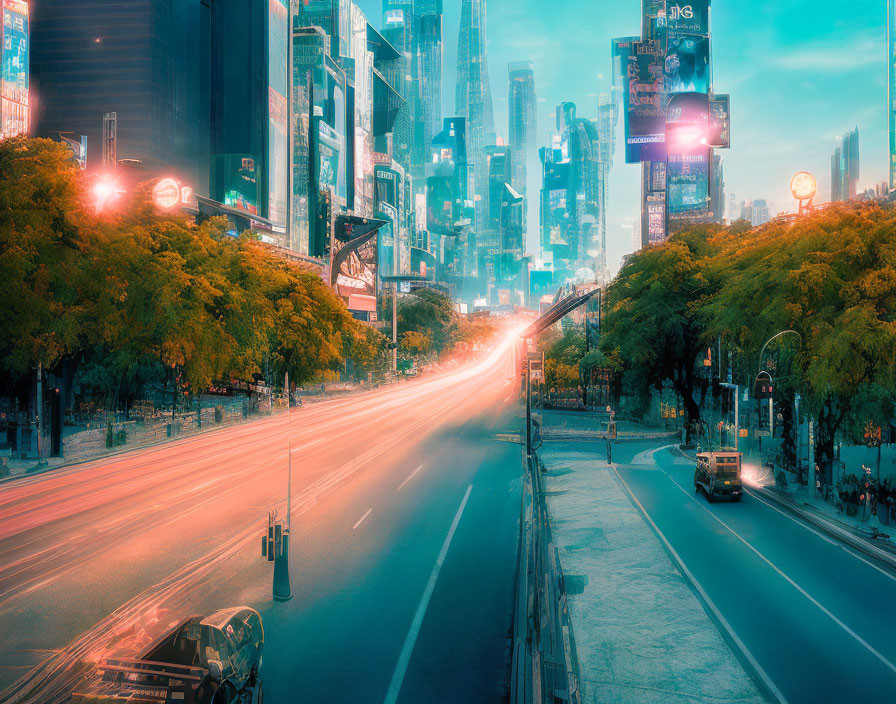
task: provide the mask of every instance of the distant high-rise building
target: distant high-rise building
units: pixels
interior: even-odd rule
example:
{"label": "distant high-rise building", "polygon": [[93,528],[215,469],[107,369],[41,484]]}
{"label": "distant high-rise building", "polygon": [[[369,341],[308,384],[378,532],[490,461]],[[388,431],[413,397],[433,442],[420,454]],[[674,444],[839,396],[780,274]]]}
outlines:
{"label": "distant high-rise building", "polygon": [[767,223],[770,219],[770,215],[768,202],[763,199],[757,199],[753,200],[741,201],[740,218],[749,221],[753,227]]}
{"label": "distant high-rise building", "polygon": [[733,193],[729,193],[728,196],[727,215],[727,219],[732,222],[738,218],[736,195]]}
{"label": "distant high-rise building", "polygon": [[[137,163],[148,173],[183,178],[199,195],[209,192],[210,72],[209,68],[211,0],[184,0],[177,3],[163,0],[43,0],[31,4],[31,75],[34,100],[33,134],[58,140],[60,133],[87,137],[87,169],[102,168],[104,114],[117,113],[116,159]],[[4,12],[21,3],[4,0]],[[233,73],[228,80],[238,82]]]}
{"label": "distant high-rise building", "polygon": [[488,178],[485,147],[495,143],[495,130],[492,100],[488,70],[486,32],[486,0],[462,0],[458,40],[456,97],[455,112],[466,119],[468,158],[473,181],[472,191],[475,211],[474,229],[480,229],[486,218]]}
{"label": "distant high-rise building", "polygon": [[889,139],[889,186],[891,190],[896,189],[896,0],[888,0],[888,19],[887,23],[888,31],[888,114]]}
{"label": "distant high-rise building", "polygon": [[840,139],[840,145],[835,149],[831,159],[831,201],[846,201],[855,197],[857,192],[857,185],[860,173],[859,162],[859,137],[857,126],[853,131],[844,134]]}
{"label": "distant high-rise building", "polygon": [[0,139],[28,133],[30,128],[29,61],[30,50],[29,21],[29,5],[23,0],[2,0],[3,23],[0,35],[2,46],[0,53],[2,60],[2,73],[0,73]]}
{"label": "distant high-rise building", "polygon": [[527,162],[535,154],[536,148],[537,120],[537,109],[534,79],[534,68],[531,61],[509,63],[509,85],[508,112],[509,122],[508,129],[510,150],[512,155],[512,186],[518,193],[525,195],[527,191]]}

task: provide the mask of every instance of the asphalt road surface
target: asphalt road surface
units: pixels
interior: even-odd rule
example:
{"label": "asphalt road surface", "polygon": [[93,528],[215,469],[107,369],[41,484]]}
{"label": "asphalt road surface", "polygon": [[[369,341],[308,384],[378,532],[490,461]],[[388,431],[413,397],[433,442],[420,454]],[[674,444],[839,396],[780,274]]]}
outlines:
{"label": "asphalt road surface", "polygon": [[[710,503],[693,489],[693,466],[663,450],[651,455],[646,444],[619,444],[613,450],[621,478],[726,621],[784,701],[794,704],[829,702],[873,702],[896,701],[896,576],[857,554],[749,491],[739,503]],[[603,456],[602,442],[594,448]]]}
{"label": "asphalt road surface", "polygon": [[[509,341],[475,361],[433,375],[353,396],[312,405],[250,424],[0,485],[0,684],[2,701],[62,701],[82,672],[104,656],[135,653],[180,617],[238,604],[251,605],[263,614],[266,639],[262,677],[267,702],[498,702],[509,688],[509,648],[522,481],[521,446],[495,438],[501,431],[519,430]],[[272,565],[260,556],[260,542],[271,508],[285,514],[289,445],[292,459],[291,602],[274,602],[271,597]]]}

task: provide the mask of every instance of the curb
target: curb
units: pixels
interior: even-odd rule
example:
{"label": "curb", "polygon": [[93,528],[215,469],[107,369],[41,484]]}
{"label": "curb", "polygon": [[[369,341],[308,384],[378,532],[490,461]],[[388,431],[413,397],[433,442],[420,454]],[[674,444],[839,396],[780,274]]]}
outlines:
{"label": "curb", "polygon": [[749,491],[754,491],[764,497],[774,501],[777,505],[824,532],[867,556],[879,561],[891,569],[896,570],[896,557],[888,552],[877,547],[867,540],[844,529],[823,518],[803,509],[794,501],[781,495],[778,491],[763,487],[751,487]]}
{"label": "curb", "polygon": [[649,527],[658,538],[665,552],[697,598],[706,613],[730,648],[747,675],[754,683],[762,697],[774,704],[788,704],[787,700],[758,663],[715,604],[688,568],[677,552],[643,507],[615,467],[611,467],[611,473],[623,492]]}

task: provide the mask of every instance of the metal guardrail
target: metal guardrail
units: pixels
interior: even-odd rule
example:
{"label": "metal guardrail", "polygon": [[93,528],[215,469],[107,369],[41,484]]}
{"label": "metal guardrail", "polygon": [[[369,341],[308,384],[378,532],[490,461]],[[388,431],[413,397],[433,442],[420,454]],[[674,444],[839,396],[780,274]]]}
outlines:
{"label": "metal guardrail", "polygon": [[543,484],[540,462],[536,454],[528,463],[523,494],[515,609],[511,696],[511,704],[554,704],[559,701],[581,704],[577,659],[565,585],[558,551],[553,542]]}

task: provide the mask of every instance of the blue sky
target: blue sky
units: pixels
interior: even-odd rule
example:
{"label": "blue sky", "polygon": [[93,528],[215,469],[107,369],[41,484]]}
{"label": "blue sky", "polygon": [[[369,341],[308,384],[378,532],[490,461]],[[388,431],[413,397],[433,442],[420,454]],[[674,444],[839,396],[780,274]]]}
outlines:
{"label": "blue sky", "polygon": [[[830,155],[837,143],[838,135],[859,126],[862,188],[887,179],[886,0],[863,2],[840,0],[781,0],[772,1],[718,0],[711,8],[714,91],[731,94],[731,149],[722,151],[727,193],[734,192],[738,199],[767,198],[774,213],[793,208],[788,182],[795,171],[810,170],[819,180],[819,201],[829,198]],[[552,126],[554,106],[565,100],[576,102],[580,116],[595,116],[597,93],[610,90],[610,38],[640,33],[640,0],[556,0],[542,3],[531,0],[487,0],[489,65],[498,133],[507,136],[507,62],[531,59],[534,64],[539,107],[539,142],[543,142]],[[611,178],[608,246],[611,268],[615,269],[621,256],[631,250],[631,223],[639,213],[639,168],[623,163],[619,147]],[[459,0],[444,0],[445,112],[453,108]],[[380,3],[376,0],[362,0],[361,5],[376,26],[380,24]]]}

